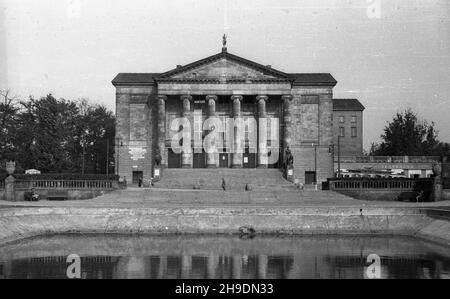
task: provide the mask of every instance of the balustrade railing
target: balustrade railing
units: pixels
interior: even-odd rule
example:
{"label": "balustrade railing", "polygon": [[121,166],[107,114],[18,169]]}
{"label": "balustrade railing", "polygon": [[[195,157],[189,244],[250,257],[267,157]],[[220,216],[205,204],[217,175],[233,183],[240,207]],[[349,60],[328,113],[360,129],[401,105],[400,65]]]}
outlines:
{"label": "balustrade railing", "polygon": [[[440,162],[442,157],[436,156],[341,156],[339,158],[341,163],[425,163]],[[338,162],[338,157],[335,153],[335,162]]]}
{"label": "balustrade railing", "polygon": [[375,179],[335,179],[337,180],[329,179],[329,185],[331,190],[359,190],[363,189],[370,190],[414,190],[415,187],[418,181],[417,179],[384,179],[379,178]]}
{"label": "balustrade railing", "polygon": [[38,189],[78,189],[82,190],[87,189],[97,189],[101,190],[108,189],[114,189],[118,188],[118,183],[114,180],[15,180],[15,189],[29,189],[33,188]]}

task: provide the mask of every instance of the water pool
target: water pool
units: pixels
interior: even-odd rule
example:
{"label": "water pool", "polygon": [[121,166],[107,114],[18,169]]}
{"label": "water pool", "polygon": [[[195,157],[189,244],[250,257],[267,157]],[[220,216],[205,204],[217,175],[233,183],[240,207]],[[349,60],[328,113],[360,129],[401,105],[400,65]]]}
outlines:
{"label": "water pool", "polygon": [[0,246],[0,278],[67,278],[68,256],[74,254],[80,257],[81,278],[148,278],[175,279],[180,278],[201,279],[208,278],[227,279],[231,278],[252,279],[329,278],[333,279],[350,278],[367,278],[368,267],[375,265],[373,260],[366,260],[369,255],[374,254],[380,258],[379,274],[381,278],[450,278],[450,252],[449,247],[410,237],[398,236],[270,236],[258,235],[253,238],[242,238],[232,235],[215,236],[203,235],[115,235],[73,234],[44,236],[25,239]]}

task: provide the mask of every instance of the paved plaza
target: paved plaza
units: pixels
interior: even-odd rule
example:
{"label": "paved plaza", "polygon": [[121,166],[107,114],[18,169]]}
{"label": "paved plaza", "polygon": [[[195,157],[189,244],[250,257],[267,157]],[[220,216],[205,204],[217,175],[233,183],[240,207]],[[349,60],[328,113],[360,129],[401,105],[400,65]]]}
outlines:
{"label": "paved plaza", "polygon": [[435,207],[450,208],[450,201],[418,203],[408,202],[369,201],[359,200],[331,191],[295,190],[271,190],[239,191],[202,190],[147,188],[127,188],[129,189],[110,192],[96,198],[87,200],[53,201],[43,200],[36,202],[14,202],[0,201],[0,207],[24,206],[51,207],[124,207],[128,208],[177,207],[189,208],[224,207],[268,207],[272,208],[307,207],[353,207],[357,206],[384,207]]}

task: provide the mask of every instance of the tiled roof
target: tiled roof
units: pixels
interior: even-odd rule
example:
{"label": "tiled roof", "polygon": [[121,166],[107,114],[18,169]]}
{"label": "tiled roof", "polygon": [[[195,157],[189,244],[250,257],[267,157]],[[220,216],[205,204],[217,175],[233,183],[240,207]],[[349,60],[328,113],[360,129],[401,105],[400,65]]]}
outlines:
{"label": "tiled roof", "polygon": [[331,74],[327,73],[289,73],[289,77],[293,79],[293,85],[301,85],[299,86],[306,85],[323,85],[330,86],[328,85],[334,86],[338,83],[337,82]]}
{"label": "tiled roof", "polygon": [[112,81],[113,85],[126,84],[154,84],[154,78],[159,76],[159,73],[119,73]]}
{"label": "tiled roof", "polygon": [[333,99],[333,110],[336,111],[363,111],[365,108],[360,102],[358,99]]}

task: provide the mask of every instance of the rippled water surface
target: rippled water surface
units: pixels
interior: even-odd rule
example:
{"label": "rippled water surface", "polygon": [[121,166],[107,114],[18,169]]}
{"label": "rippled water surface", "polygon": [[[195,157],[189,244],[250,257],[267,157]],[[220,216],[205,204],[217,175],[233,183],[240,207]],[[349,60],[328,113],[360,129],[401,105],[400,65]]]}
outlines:
{"label": "rippled water surface", "polygon": [[0,278],[67,278],[68,256],[74,253],[80,257],[81,278],[189,278],[193,279],[214,278],[263,278],[278,279],[301,278],[367,278],[368,267],[374,262],[367,262],[367,258],[371,253],[380,256],[380,278],[450,278],[450,251],[447,247],[408,237],[330,236],[292,236],[286,237],[260,236],[245,239],[234,236],[135,236],[113,235],[56,235],[26,239],[0,247]]}

